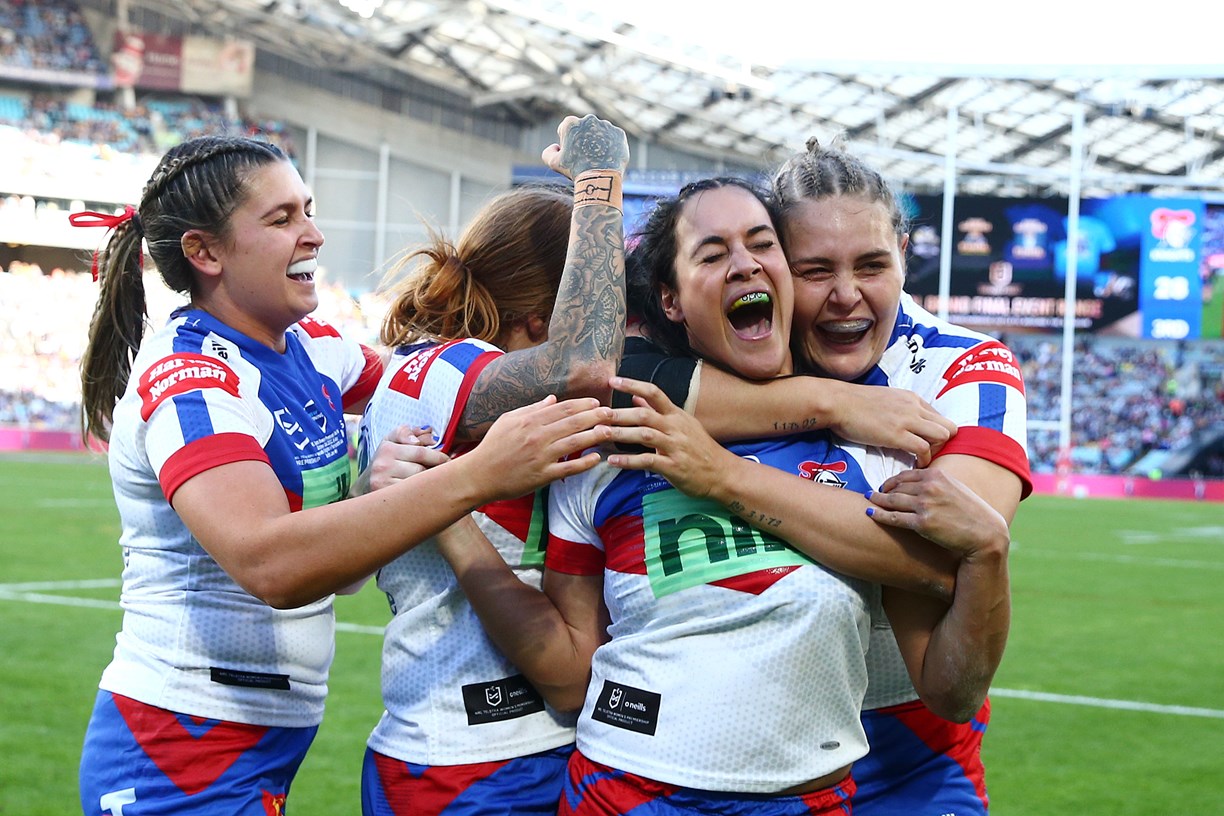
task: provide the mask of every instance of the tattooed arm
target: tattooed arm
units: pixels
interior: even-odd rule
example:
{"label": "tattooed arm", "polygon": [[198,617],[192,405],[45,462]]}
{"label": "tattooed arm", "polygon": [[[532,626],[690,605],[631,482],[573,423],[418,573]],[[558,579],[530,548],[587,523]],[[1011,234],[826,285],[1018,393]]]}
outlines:
{"label": "tattooed arm", "polygon": [[565,266],[548,328],[547,340],[540,345],[507,353],[490,364],[480,374],[467,401],[456,432],[457,439],[479,439],[501,413],[554,393],[558,398],[596,396],[606,403],[611,399],[608,379],[618,367],[623,347],[625,316],[624,248],[621,203],[621,181],[629,156],[626,136],[620,128],[590,115],[582,118],[567,117],[558,128],[560,142],[544,150],[543,159],[553,169],[575,179],[575,205]]}

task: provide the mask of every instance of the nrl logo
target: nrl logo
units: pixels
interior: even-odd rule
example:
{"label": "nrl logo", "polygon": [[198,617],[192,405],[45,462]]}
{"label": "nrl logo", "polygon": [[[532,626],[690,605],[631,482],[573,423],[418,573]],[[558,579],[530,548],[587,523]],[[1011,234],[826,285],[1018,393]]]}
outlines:
{"label": "nrl logo", "polygon": [[492,706],[500,706],[503,701],[503,692],[501,686],[491,686],[486,688],[485,695],[487,703]]}

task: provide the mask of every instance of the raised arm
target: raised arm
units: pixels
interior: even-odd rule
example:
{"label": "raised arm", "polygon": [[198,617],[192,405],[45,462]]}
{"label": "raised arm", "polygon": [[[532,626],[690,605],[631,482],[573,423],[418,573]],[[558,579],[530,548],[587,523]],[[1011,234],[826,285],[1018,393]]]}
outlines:
{"label": "raised arm", "polygon": [[594,396],[606,403],[611,398],[607,382],[619,364],[623,346],[625,318],[624,248],[621,185],[629,154],[623,130],[590,114],[582,119],[568,117],[558,128],[560,144],[551,146],[543,152],[544,163],[575,180],[575,205],[565,266],[544,344],[514,351],[495,360],[481,372],[466,403],[456,431],[457,440],[479,439],[502,412],[555,393],[560,397]]}

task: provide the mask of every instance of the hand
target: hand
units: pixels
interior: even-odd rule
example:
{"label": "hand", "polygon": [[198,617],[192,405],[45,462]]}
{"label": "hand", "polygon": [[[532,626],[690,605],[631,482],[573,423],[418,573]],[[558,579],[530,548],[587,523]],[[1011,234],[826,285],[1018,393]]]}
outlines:
{"label": "hand", "polygon": [[596,450],[581,456],[577,455],[610,439],[612,434],[606,424],[612,417],[612,410],[601,406],[594,397],[559,401],[552,395],[543,400],[503,414],[494,422],[481,442],[473,450],[455,460],[469,468],[488,501],[515,498],[526,494],[552,481],[586,471],[601,460]]}
{"label": "hand", "polygon": [[555,143],[544,149],[542,159],[545,165],[571,179],[588,170],[596,169],[611,170],[623,173],[628,164],[629,150],[626,135],[622,129],[593,115],[588,115],[580,119],[574,116],[567,116],[558,126],[559,143]]}
{"label": "hand", "polygon": [[881,524],[911,530],[968,560],[983,555],[1006,555],[1010,541],[1008,525],[1003,516],[962,482],[942,470],[928,469],[908,470],[887,479],[879,490],[869,495],[868,499],[874,506],[867,511],[875,521]]}
{"label": "hand", "polygon": [[714,488],[714,481],[719,472],[718,459],[730,454],[706,432],[697,419],[674,405],[658,387],[646,382],[614,376],[611,380],[613,389],[632,395],[634,407],[616,409],[612,437],[615,442],[651,448],[650,452],[634,454],[613,454],[608,457],[608,464],[627,470],[647,470],[664,477],[675,487],[688,495],[699,498],[708,496]]}
{"label": "hand", "polygon": [[432,432],[424,429],[403,425],[392,430],[379,445],[371,462],[361,474],[351,490],[351,495],[359,495],[386,487],[449,460],[449,456],[432,447],[436,441]]}
{"label": "hand", "polygon": [[837,408],[836,415],[830,418],[828,428],[844,439],[863,444],[904,451],[916,457],[915,467],[926,467],[938,451],[957,431],[956,424],[939,413],[915,393],[901,388],[857,385],[828,381],[825,386],[838,388],[834,404]]}

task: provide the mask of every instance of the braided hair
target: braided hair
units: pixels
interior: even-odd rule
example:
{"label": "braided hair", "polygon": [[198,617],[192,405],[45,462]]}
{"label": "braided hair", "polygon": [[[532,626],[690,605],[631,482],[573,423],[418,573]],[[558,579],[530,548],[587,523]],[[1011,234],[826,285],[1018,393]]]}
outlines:
{"label": "braided hair", "polygon": [[879,173],[857,157],[844,150],[840,139],[834,139],[831,145],[823,147],[815,136],[807,140],[805,151],[794,154],[773,174],[770,193],[784,222],[795,207],[806,200],[819,200],[836,196],[858,196],[871,203],[878,202],[884,205],[890,216],[894,232],[899,237],[908,232],[909,222],[891,186]]}
{"label": "braided hair", "polygon": [[164,282],[170,289],[191,296],[194,285],[193,269],[182,251],[181,237],[190,230],[201,230],[225,241],[229,236],[231,214],[245,201],[245,182],[252,170],[275,161],[287,161],[285,154],[273,144],[242,137],[200,137],[178,144],[164,155],[145,187],[133,218],[116,227],[99,258],[100,289],[81,366],[82,396],[82,431],[107,441],[115,404],[126,388],[133,361],[143,339],[147,312],[141,260],[142,238]]}

